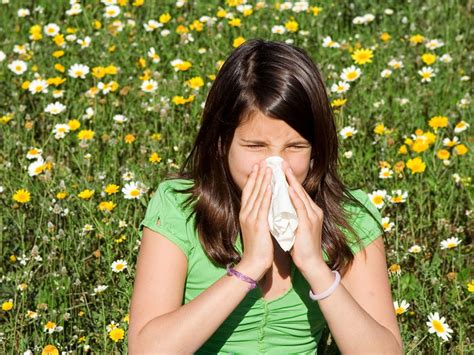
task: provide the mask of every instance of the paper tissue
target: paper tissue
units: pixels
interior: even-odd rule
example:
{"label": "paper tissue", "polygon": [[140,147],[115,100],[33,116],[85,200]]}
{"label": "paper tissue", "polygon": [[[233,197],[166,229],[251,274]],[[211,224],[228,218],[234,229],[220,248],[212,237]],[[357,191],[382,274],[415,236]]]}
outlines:
{"label": "paper tissue", "polygon": [[282,168],[283,159],[279,156],[272,156],[266,159],[267,166],[271,168],[273,172],[271,181],[272,197],[268,216],[268,220],[271,233],[284,251],[289,251],[293,246],[295,239],[295,234],[298,224],[297,213],[291,201],[288,190],[288,185],[285,174]]}

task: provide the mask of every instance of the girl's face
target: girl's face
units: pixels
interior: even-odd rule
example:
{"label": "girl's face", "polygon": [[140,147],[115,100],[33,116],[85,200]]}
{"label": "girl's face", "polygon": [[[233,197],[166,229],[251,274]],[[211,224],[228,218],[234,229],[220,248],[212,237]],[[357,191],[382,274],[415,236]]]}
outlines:
{"label": "girl's face", "polygon": [[280,156],[292,169],[299,182],[302,183],[305,179],[310,167],[311,152],[312,148],[310,143],[305,139],[294,129],[282,120],[270,118],[259,112],[246,122],[236,128],[230,148],[228,156],[228,160],[231,174],[234,181],[242,191],[254,165],[271,156]]}

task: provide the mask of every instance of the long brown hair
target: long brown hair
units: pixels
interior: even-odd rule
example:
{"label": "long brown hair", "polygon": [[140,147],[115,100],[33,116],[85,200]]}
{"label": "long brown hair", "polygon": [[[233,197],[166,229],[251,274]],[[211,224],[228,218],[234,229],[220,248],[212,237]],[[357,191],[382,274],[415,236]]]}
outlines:
{"label": "long brown hair", "polygon": [[282,42],[252,39],[237,47],[229,56],[219,71],[211,87],[206,100],[200,128],[192,150],[178,173],[170,173],[168,178],[194,179],[194,185],[183,190],[175,189],[177,193],[191,194],[184,202],[184,209],[194,202],[193,211],[189,217],[195,216],[195,224],[201,244],[210,260],[216,265],[224,267],[229,263],[238,263],[241,257],[235,247],[237,235],[241,232],[239,220],[241,189],[233,182],[228,165],[228,153],[236,128],[254,112],[259,111],[272,118],[283,120],[312,144],[312,155],[313,163],[302,185],[314,201],[324,212],[322,247],[328,256],[328,266],[344,274],[351,265],[354,257],[344,235],[338,227],[343,227],[355,236],[356,241],[360,243],[360,238],[347,221],[348,217],[340,203],[355,204],[365,208],[357,199],[353,197],[338,176],[337,168],[338,158],[338,138],[333,113],[322,78],[316,66],[303,49]]}

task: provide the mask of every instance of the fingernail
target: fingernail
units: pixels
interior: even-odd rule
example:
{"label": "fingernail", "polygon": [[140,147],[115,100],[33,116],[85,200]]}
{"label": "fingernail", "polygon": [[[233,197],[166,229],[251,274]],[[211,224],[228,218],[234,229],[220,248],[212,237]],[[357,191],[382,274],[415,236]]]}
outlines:
{"label": "fingernail", "polygon": [[293,174],[293,170],[290,168],[288,169],[291,174]]}
{"label": "fingernail", "polygon": [[257,171],[258,167],[258,164],[254,164],[253,168],[252,169],[253,171]]}

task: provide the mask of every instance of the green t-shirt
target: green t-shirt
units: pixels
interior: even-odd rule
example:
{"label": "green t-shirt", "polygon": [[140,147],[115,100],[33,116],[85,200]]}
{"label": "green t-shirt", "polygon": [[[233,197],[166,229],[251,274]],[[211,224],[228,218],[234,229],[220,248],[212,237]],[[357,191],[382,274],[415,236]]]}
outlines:
{"label": "green t-shirt", "polygon": [[[292,262],[291,271],[292,287],[278,298],[268,301],[264,299],[259,287],[252,289],[196,354],[230,354],[281,353],[315,354],[322,332],[327,325],[317,301],[311,300],[308,295],[310,287],[306,280]],[[140,223],[139,230],[144,226],[159,233],[177,245],[187,257],[188,265],[183,304],[188,303],[226,274],[225,268],[217,267],[207,258],[199,241],[197,232],[194,228],[194,215],[187,224],[186,217],[192,212],[190,207],[186,210],[180,209],[180,204],[189,195],[181,194],[173,194],[172,187],[182,188],[190,186],[193,180],[174,179],[161,182],[148,204],[144,220]],[[349,221],[362,240],[364,247],[376,239],[381,234],[377,225],[367,212],[359,207],[350,205],[344,207],[355,212]],[[381,224],[381,214],[361,189],[350,191],[359,200],[373,213]],[[359,251],[358,244],[348,232],[346,237],[354,254]],[[237,250],[242,254],[240,235],[236,243]],[[160,220],[160,225],[155,224]]]}

